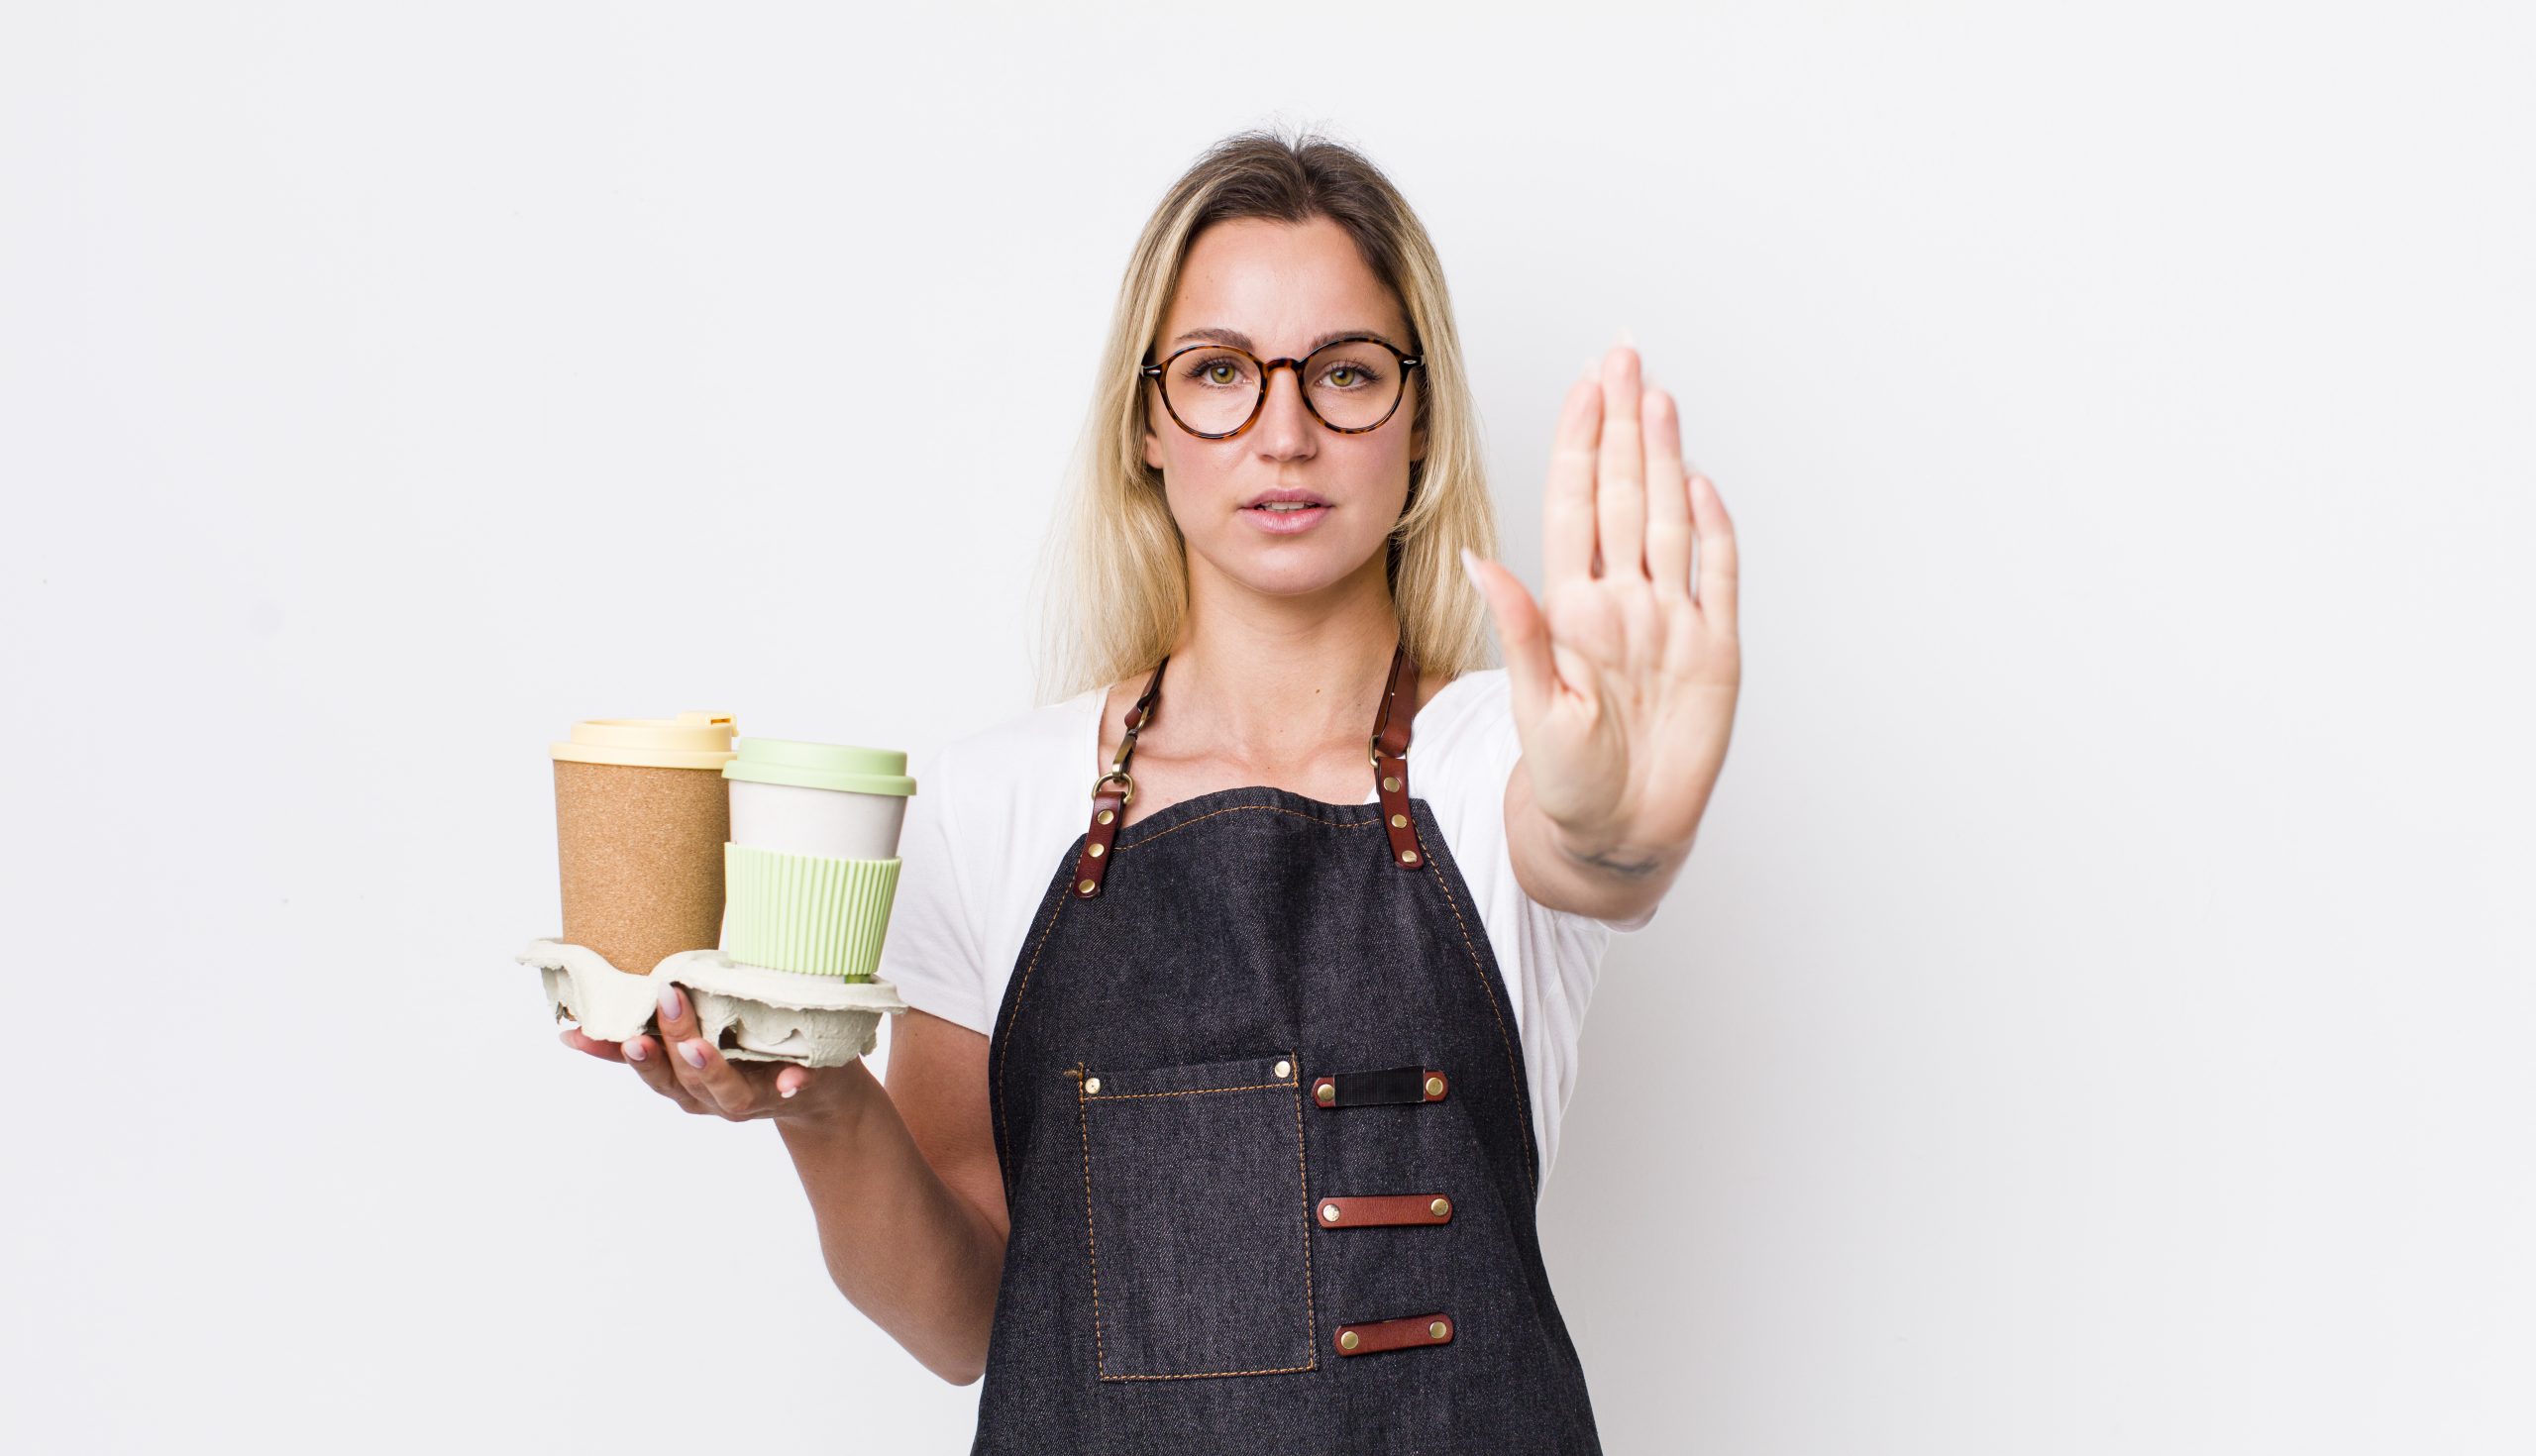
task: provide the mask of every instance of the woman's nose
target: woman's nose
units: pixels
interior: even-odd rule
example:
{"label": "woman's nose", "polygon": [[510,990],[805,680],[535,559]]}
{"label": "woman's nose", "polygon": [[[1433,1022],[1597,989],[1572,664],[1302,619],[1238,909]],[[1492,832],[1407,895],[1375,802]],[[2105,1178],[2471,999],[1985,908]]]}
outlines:
{"label": "woman's nose", "polygon": [[1308,453],[1321,426],[1306,406],[1298,369],[1291,366],[1271,370],[1267,377],[1267,395],[1255,432],[1261,436],[1259,446],[1263,453],[1282,458]]}

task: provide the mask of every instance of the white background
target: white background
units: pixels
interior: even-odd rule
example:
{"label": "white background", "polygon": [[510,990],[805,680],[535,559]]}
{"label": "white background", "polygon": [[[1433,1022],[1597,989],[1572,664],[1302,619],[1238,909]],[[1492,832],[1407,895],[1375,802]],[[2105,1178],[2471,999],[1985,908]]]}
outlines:
{"label": "white background", "polygon": [[1698,852],[1650,934],[1617,944],[1591,1016],[1542,1235],[1614,1453],[2505,1452],[2536,1444],[2529,688],[2535,87],[2522,6],[1556,5],[1498,19],[1459,5],[903,13],[812,6],[13,6],[0,23],[0,806],[12,976],[1,1404],[20,1450],[965,1449],[977,1392],[932,1378],[834,1292],[774,1127],[687,1117],[619,1070],[560,1048],[519,946],[558,927],[548,743],[578,717],[734,711],[745,731],[930,750],[1030,703],[1028,579],[1126,251],[1159,192],[1209,141],[1246,124],[1322,124],[1396,176],[1441,248],[1480,396],[1513,568],[1536,582],[1540,465],[1563,383],[1628,326],[1741,530],[1747,678],[1732,756]]}

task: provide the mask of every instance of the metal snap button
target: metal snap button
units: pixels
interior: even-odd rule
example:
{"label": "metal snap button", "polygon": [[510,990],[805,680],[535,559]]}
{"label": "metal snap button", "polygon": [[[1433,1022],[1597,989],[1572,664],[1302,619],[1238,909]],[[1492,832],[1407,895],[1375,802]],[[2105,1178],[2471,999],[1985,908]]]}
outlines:
{"label": "metal snap button", "polygon": [[1387,791],[1396,791],[1401,787],[1399,780],[1395,777],[1385,776],[1381,781],[1383,789]]}
{"label": "metal snap button", "polygon": [[1115,818],[1114,811],[1104,809],[1097,814],[1098,823],[1106,824],[1111,823]]}
{"label": "metal snap button", "polygon": [[1092,858],[1101,858],[1106,852],[1106,845],[1096,842],[1089,846],[1089,853]]}
{"label": "metal snap button", "polygon": [[1435,1321],[1429,1323],[1428,1330],[1431,1338],[1439,1340],[1443,1339],[1447,1332],[1447,1327],[1442,1321]]}
{"label": "metal snap button", "polygon": [[1450,1208],[1449,1201],[1442,1197],[1436,1197],[1430,1204],[1431,1211],[1435,1217],[1440,1218],[1447,1216]]}
{"label": "metal snap button", "polygon": [[1439,1077],[1430,1075],[1426,1079],[1425,1088],[1426,1094],[1430,1098],[1439,1096],[1443,1093],[1444,1086],[1443,1080]]}
{"label": "metal snap button", "polygon": [[1321,1216],[1326,1221],[1336,1221],[1340,1215],[1340,1211],[1337,1205],[1333,1203],[1324,1203],[1321,1208]]}
{"label": "metal snap button", "polygon": [[1403,851],[1400,856],[1401,862],[1405,864],[1414,864],[1418,862],[1419,857],[1416,851]]}
{"label": "metal snap button", "polygon": [[1278,1079],[1282,1080],[1288,1078],[1291,1074],[1291,1064],[1285,1060],[1280,1060],[1275,1064],[1273,1075]]}
{"label": "metal snap button", "polygon": [[1359,1338],[1355,1331],[1343,1331],[1339,1336],[1338,1341],[1340,1348],[1353,1351],[1358,1346]]}
{"label": "metal snap button", "polygon": [[1393,827],[1407,827],[1409,821],[1405,815],[1395,814],[1390,817],[1390,822]]}
{"label": "metal snap button", "polygon": [[1321,1084],[1315,1089],[1315,1096],[1317,1101],[1325,1104],[1334,1102],[1335,1092],[1334,1086],[1329,1084]]}
{"label": "metal snap button", "polygon": [[1095,887],[1095,882],[1089,879],[1081,881],[1078,887],[1080,892],[1089,895]]}
{"label": "metal snap button", "polygon": [[1097,1076],[1086,1079],[1085,1090],[1087,1093],[1097,1093],[1101,1089],[1101,1080]]}

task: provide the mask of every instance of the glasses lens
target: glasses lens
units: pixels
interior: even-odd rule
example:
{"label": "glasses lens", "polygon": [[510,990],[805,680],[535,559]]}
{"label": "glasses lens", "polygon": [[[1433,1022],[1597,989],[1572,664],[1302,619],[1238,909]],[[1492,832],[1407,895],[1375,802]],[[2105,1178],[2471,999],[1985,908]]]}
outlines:
{"label": "glasses lens", "polygon": [[1165,365],[1162,381],[1172,413],[1191,430],[1216,435],[1236,429],[1250,416],[1260,394],[1257,366],[1246,355],[1231,349],[1205,347],[1180,354]]}
{"label": "glasses lens", "polygon": [[1364,429],[1384,420],[1400,398],[1405,371],[1397,358],[1381,345],[1368,341],[1345,341],[1323,347],[1302,364],[1302,374],[1313,408],[1330,425],[1342,429]]}
{"label": "glasses lens", "polygon": [[[1390,351],[1370,341],[1344,341],[1323,347],[1297,367],[1314,409],[1328,425],[1349,430],[1370,428],[1390,417],[1401,397],[1406,370]],[[1240,428],[1251,415],[1262,393],[1257,363],[1238,350],[1211,346],[1192,349],[1175,357],[1165,366],[1161,381],[1172,412],[1188,429],[1204,434],[1224,434]]]}

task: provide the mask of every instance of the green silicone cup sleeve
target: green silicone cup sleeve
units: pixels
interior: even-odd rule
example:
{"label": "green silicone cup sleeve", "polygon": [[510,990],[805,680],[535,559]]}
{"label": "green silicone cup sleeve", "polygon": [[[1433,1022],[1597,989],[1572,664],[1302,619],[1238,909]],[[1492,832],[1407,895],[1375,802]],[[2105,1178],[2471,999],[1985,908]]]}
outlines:
{"label": "green silicone cup sleeve", "polygon": [[725,862],[728,908],[722,950],[737,961],[780,970],[870,981],[878,964],[901,863],[898,858],[871,860],[792,854],[725,842]]}

